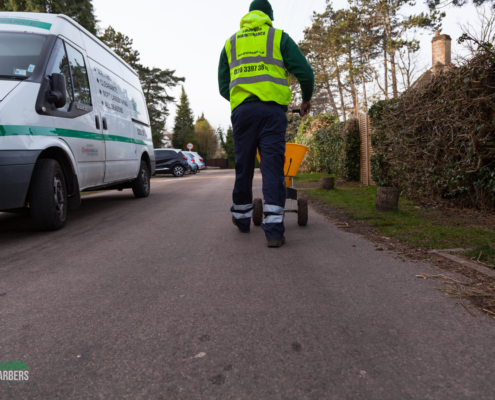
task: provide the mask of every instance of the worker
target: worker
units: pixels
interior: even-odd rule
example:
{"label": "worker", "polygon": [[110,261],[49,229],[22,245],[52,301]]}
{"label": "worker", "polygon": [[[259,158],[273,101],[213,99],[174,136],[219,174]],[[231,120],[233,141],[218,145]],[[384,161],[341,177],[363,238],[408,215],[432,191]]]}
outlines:
{"label": "worker", "polygon": [[252,191],[256,153],[258,148],[260,155],[260,168],[263,180],[264,216],[262,227],[265,233],[268,247],[279,247],[285,243],[284,210],[286,198],[284,172],[285,138],[287,123],[286,111],[292,97],[289,82],[289,72],[295,76],[300,84],[302,95],[300,110],[300,116],[309,115],[314,87],[314,75],[311,67],[297,45],[286,32],[273,28],[274,13],[268,0],[254,0],[250,5],[249,13],[242,18],[239,31],[227,40],[221,53],[218,75],[220,93],[231,104],[236,177],[233,193],[232,221],[242,233],[249,233],[254,205]]}

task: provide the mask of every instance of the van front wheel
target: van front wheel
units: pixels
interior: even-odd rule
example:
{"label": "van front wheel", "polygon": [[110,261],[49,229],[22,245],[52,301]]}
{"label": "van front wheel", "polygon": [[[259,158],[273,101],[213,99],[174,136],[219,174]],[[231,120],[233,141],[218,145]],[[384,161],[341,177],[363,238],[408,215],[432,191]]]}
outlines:
{"label": "van front wheel", "polygon": [[139,173],[136,179],[132,183],[132,189],[134,194],[136,198],[144,198],[149,196],[150,192],[150,175],[148,167],[146,161],[141,161]]}
{"label": "van front wheel", "polygon": [[42,159],[37,161],[33,172],[29,202],[31,216],[35,224],[38,229],[47,231],[52,230],[59,230],[65,225],[67,213],[67,188],[63,171],[58,162],[51,159]]}

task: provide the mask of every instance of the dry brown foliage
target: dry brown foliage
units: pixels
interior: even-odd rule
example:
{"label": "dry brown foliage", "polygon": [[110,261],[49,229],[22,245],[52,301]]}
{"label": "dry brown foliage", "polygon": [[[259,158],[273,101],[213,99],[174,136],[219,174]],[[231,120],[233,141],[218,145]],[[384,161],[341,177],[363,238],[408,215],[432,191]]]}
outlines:
{"label": "dry brown foliage", "polygon": [[475,206],[481,208],[494,208],[495,202],[495,69],[489,54],[481,54],[459,66],[435,75],[429,83],[419,88],[406,91],[399,98],[375,104],[369,111],[373,128],[372,142],[375,153],[372,160],[373,179],[380,185],[389,185],[403,188],[409,196],[440,197],[454,199],[457,204]]}

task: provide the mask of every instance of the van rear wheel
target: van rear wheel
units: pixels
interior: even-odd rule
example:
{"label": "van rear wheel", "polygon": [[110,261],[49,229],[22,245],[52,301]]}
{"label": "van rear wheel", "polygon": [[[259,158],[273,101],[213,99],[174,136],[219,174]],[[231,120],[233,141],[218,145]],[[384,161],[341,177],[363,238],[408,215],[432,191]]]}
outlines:
{"label": "van rear wheel", "polygon": [[132,190],[136,198],[144,198],[149,196],[150,192],[150,175],[147,163],[145,161],[141,161],[139,172],[137,177],[132,183]]}
{"label": "van rear wheel", "polygon": [[67,214],[67,188],[64,174],[60,165],[56,160],[48,159],[42,159],[37,161],[33,172],[32,179],[29,202],[31,216],[37,228],[44,231],[57,230],[61,229],[65,225]]}

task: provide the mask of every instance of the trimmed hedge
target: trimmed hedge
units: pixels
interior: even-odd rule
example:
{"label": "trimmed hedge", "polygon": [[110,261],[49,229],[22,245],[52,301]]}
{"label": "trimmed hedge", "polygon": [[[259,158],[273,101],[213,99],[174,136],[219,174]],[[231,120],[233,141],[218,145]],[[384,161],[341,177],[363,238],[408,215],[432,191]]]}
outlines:
{"label": "trimmed hedge", "polygon": [[302,172],[325,172],[347,180],[359,180],[360,156],[360,143],[359,126],[356,118],[346,122],[339,122],[335,116],[328,114],[321,114],[319,115],[306,117],[299,126],[298,133],[295,139],[295,143],[302,144],[308,146],[309,150],[301,167]]}
{"label": "trimmed hedge", "polygon": [[378,102],[369,109],[370,120],[373,130],[371,138],[374,154],[371,159],[372,178],[380,186],[399,186],[407,196],[451,199],[452,203],[461,206],[472,206],[483,209],[495,209],[495,68],[488,53],[479,55],[459,66],[454,66],[446,72],[435,74],[431,82],[419,89],[411,89],[403,93],[399,98]]}

